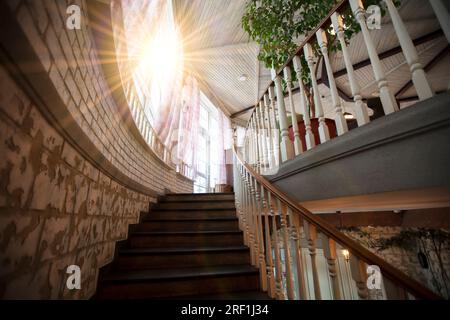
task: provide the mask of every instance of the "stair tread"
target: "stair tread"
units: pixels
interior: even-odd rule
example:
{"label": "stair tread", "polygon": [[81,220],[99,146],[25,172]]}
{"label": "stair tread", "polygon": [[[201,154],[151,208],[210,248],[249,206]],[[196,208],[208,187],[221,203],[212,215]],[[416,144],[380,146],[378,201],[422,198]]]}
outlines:
{"label": "stair tread", "polygon": [[226,247],[191,247],[179,248],[181,247],[173,248],[159,248],[137,249],[124,249],[120,250],[120,254],[125,254],[129,255],[138,254],[160,254],[181,253],[212,252],[235,251],[246,251],[250,249],[245,246],[228,246]]}
{"label": "stair tread", "polygon": [[212,195],[234,195],[234,192],[225,192],[221,193],[169,193],[165,195],[168,196],[195,196],[193,197],[197,196]]}
{"label": "stair tread", "polygon": [[136,231],[131,234],[134,235],[186,235],[207,234],[238,234],[243,232],[240,230],[235,230],[213,231],[206,231],[202,230],[196,231],[197,230],[194,230],[190,231]]}
{"label": "stair tread", "polygon": [[205,221],[238,221],[238,217],[221,217],[201,218],[185,218],[165,219],[164,218],[152,220],[150,216],[144,219],[143,222],[148,223],[154,223],[155,221],[160,222],[177,222],[181,221],[183,222],[190,221],[188,222],[194,221],[198,222]]}
{"label": "stair tread", "polygon": [[191,295],[171,297],[167,299],[186,300],[273,300],[265,292],[257,291],[238,291],[236,292],[230,292],[214,294],[202,295]]}
{"label": "stair tread", "polygon": [[174,203],[178,204],[189,203],[205,203],[212,202],[210,203],[223,202],[233,202],[236,200],[232,199],[199,199],[185,200],[179,201],[167,199],[162,198],[159,203]]}
{"label": "stair tread", "polygon": [[181,209],[167,208],[153,207],[155,208],[152,208],[151,212],[167,212],[165,211],[179,212],[190,211],[188,212],[197,211],[205,211],[209,212],[214,211],[236,211],[236,209],[235,207],[231,208],[185,208]]}
{"label": "stair tread", "polygon": [[157,280],[174,279],[201,277],[206,277],[221,276],[243,274],[256,274],[259,272],[257,268],[249,265],[228,265],[226,266],[194,267],[184,268],[147,269],[143,270],[130,270],[126,272],[121,271],[119,272],[113,272],[107,275],[103,281],[110,282],[145,281]]}

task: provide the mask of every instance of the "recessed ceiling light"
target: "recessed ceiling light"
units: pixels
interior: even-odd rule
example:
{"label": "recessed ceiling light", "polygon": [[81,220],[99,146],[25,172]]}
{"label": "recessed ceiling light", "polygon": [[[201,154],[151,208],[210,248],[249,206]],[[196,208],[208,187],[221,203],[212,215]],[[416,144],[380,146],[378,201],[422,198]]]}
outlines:
{"label": "recessed ceiling light", "polygon": [[243,82],[247,80],[248,78],[249,77],[245,74],[242,74],[242,75],[238,77],[238,80],[241,82]]}

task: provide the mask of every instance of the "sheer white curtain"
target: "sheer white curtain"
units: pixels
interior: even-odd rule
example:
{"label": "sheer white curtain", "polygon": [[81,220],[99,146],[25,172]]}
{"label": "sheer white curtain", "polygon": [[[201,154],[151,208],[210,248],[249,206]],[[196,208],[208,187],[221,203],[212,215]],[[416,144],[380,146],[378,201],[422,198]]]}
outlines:
{"label": "sheer white curtain", "polygon": [[225,150],[230,149],[231,145],[231,139],[232,139],[230,122],[223,112],[217,109],[217,125],[211,128],[211,145],[210,170],[210,186],[214,188],[216,184],[227,184],[226,158]]}

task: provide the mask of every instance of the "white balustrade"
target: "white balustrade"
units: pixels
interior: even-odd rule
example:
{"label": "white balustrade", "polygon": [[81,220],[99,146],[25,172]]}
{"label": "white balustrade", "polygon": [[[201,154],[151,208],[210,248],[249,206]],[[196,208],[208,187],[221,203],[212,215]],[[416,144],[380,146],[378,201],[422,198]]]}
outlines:
{"label": "white balustrade", "polygon": [[344,117],[342,110],[341,102],[333,74],[333,71],[329,60],[328,51],[328,42],[326,34],[323,29],[319,29],[316,33],[316,37],[324,60],[330,90],[332,99],[332,103],[335,111],[335,122],[338,135],[342,135],[348,131],[347,123]]}

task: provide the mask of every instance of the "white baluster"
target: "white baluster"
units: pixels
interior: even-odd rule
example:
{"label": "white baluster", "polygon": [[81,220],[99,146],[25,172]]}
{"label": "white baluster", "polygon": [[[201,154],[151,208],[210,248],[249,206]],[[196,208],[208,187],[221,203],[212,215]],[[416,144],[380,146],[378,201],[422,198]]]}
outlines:
{"label": "white baluster", "polygon": [[317,231],[315,226],[308,222],[309,221],[304,220],[303,227],[304,227],[305,237],[308,242],[308,247],[311,259],[311,265],[313,278],[314,290],[314,296],[316,300],[321,300],[321,294],[319,278],[316,260],[316,249]]}
{"label": "white baluster", "polygon": [[264,105],[265,123],[267,130],[266,130],[268,142],[268,156],[269,168],[272,169],[276,166],[275,163],[274,147],[273,134],[273,130],[274,132],[271,121],[270,105],[269,96],[266,92],[266,94],[264,94]]}
{"label": "white baluster", "polygon": [[278,211],[280,216],[280,221],[281,227],[283,234],[283,241],[285,257],[286,280],[288,299],[291,300],[295,299],[295,295],[293,279],[292,267],[292,260],[289,242],[289,229],[286,211],[287,210],[284,205],[282,205],[280,200],[277,198],[278,207]]}
{"label": "white baluster", "polygon": [[276,201],[272,195],[269,190],[268,195],[268,199],[270,210],[271,208],[272,225],[273,245],[275,257],[275,267],[276,275],[275,273],[276,287],[277,299],[282,300],[286,299],[284,292],[282,288],[282,273],[281,254],[281,250],[279,244],[278,236],[277,219],[276,213],[274,212],[273,207],[275,205],[272,201]]}
{"label": "white baluster", "polygon": [[433,96],[433,92],[430,86],[418,56],[417,51],[401,18],[392,0],[384,0],[387,5],[388,10],[401,47],[412,74],[412,81],[415,87],[418,96],[420,100],[428,99]]}
{"label": "white baluster", "polygon": [[319,133],[321,144],[329,140],[330,140],[329,130],[325,121],[323,109],[320,94],[317,83],[314,66],[314,55],[312,47],[308,42],[304,47],[305,58],[306,58],[310,72],[310,76],[312,84],[314,97],[314,102],[315,106],[316,114],[319,120]]}
{"label": "white baluster", "polygon": [[265,118],[263,102],[264,101],[260,100],[258,108],[257,106],[259,122],[261,145],[263,157],[263,167],[265,171],[269,167],[267,138],[265,124]]}
{"label": "white baluster", "polygon": [[376,51],[373,41],[366,24],[365,14],[364,16],[365,11],[361,0],[349,0],[353,13],[361,28],[364,39],[374,73],[380,92],[380,99],[382,103],[384,111],[386,115],[394,112],[399,110],[397,103],[392,93],[389,88],[384,71],[379,58]]}
{"label": "white baluster", "polygon": [[297,276],[299,291],[299,299],[306,300],[307,298],[306,282],[305,277],[306,273],[306,269],[304,265],[301,251],[300,240],[301,219],[299,214],[293,213],[289,207],[288,210],[288,215],[291,226],[290,231],[290,235],[292,240],[295,245],[295,252],[294,259],[296,263],[297,271]]}
{"label": "white baluster", "polygon": [[326,34],[323,29],[319,29],[316,33],[316,37],[324,60],[332,99],[333,106],[335,111],[335,122],[338,136],[348,131],[347,123],[343,115],[341,103],[334,77],[332,68],[329,60],[328,51],[328,42]]}
{"label": "white baluster", "polygon": [[360,299],[366,299],[368,298],[367,279],[367,275],[365,263],[352,254],[350,252],[350,265],[351,273],[352,277],[356,284],[358,295]]}
{"label": "white baluster", "polygon": [[303,152],[303,150],[300,138],[297,120],[297,112],[296,112],[292,94],[292,80],[291,71],[290,67],[286,66],[283,71],[284,73],[284,77],[287,85],[288,95],[291,117],[291,122],[293,131],[294,139],[294,151],[296,156]]}
{"label": "white baluster", "polygon": [[324,234],[320,232],[320,237],[325,258],[327,259],[328,269],[331,280],[333,291],[333,296],[334,300],[340,300],[342,296],[339,284],[340,282],[340,277],[338,267],[336,263],[337,258],[336,249],[336,245],[335,241]]}
{"label": "white baluster", "polygon": [[281,158],[282,162],[292,159],[294,157],[294,153],[293,146],[288,134],[288,124],[284,100],[284,96],[282,88],[282,84],[281,77],[275,74],[277,73],[272,68],[272,77],[273,75],[276,90],[277,102],[278,106],[279,120],[281,136]]}
{"label": "white baluster", "polygon": [[307,107],[307,103],[306,94],[301,74],[302,67],[300,57],[298,56],[294,56],[293,61],[294,69],[296,73],[299,85],[300,93],[300,101],[305,128],[305,137],[307,150],[314,148],[315,144],[314,136],[311,129],[311,123],[310,118],[309,111]]}
{"label": "white baluster", "polygon": [[275,100],[274,87],[270,86],[268,91],[269,93],[270,105],[271,103],[270,112],[270,116],[272,123],[272,129],[273,127],[272,135],[274,143],[274,152],[273,150],[275,160],[275,164],[278,168],[281,162],[280,138],[280,133],[279,128],[277,124],[277,122],[275,110]]}
{"label": "white baluster", "polygon": [[450,43],[450,15],[445,4],[443,0],[429,0],[439,22],[448,42]]}
{"label": "white baluster", "polygon": [[358,126],[361,126],[370,122],[367,108],[363,102],[362,97],[360,93],[360,87],[355,79],[354,70],[344,37],[344,33],[343,22],[342,18],[339,14],[335,12],[331,17],[332,22],[335,32],[340,43],[343,56],[351,89],[352,94],[355,104],[355,110]]}

